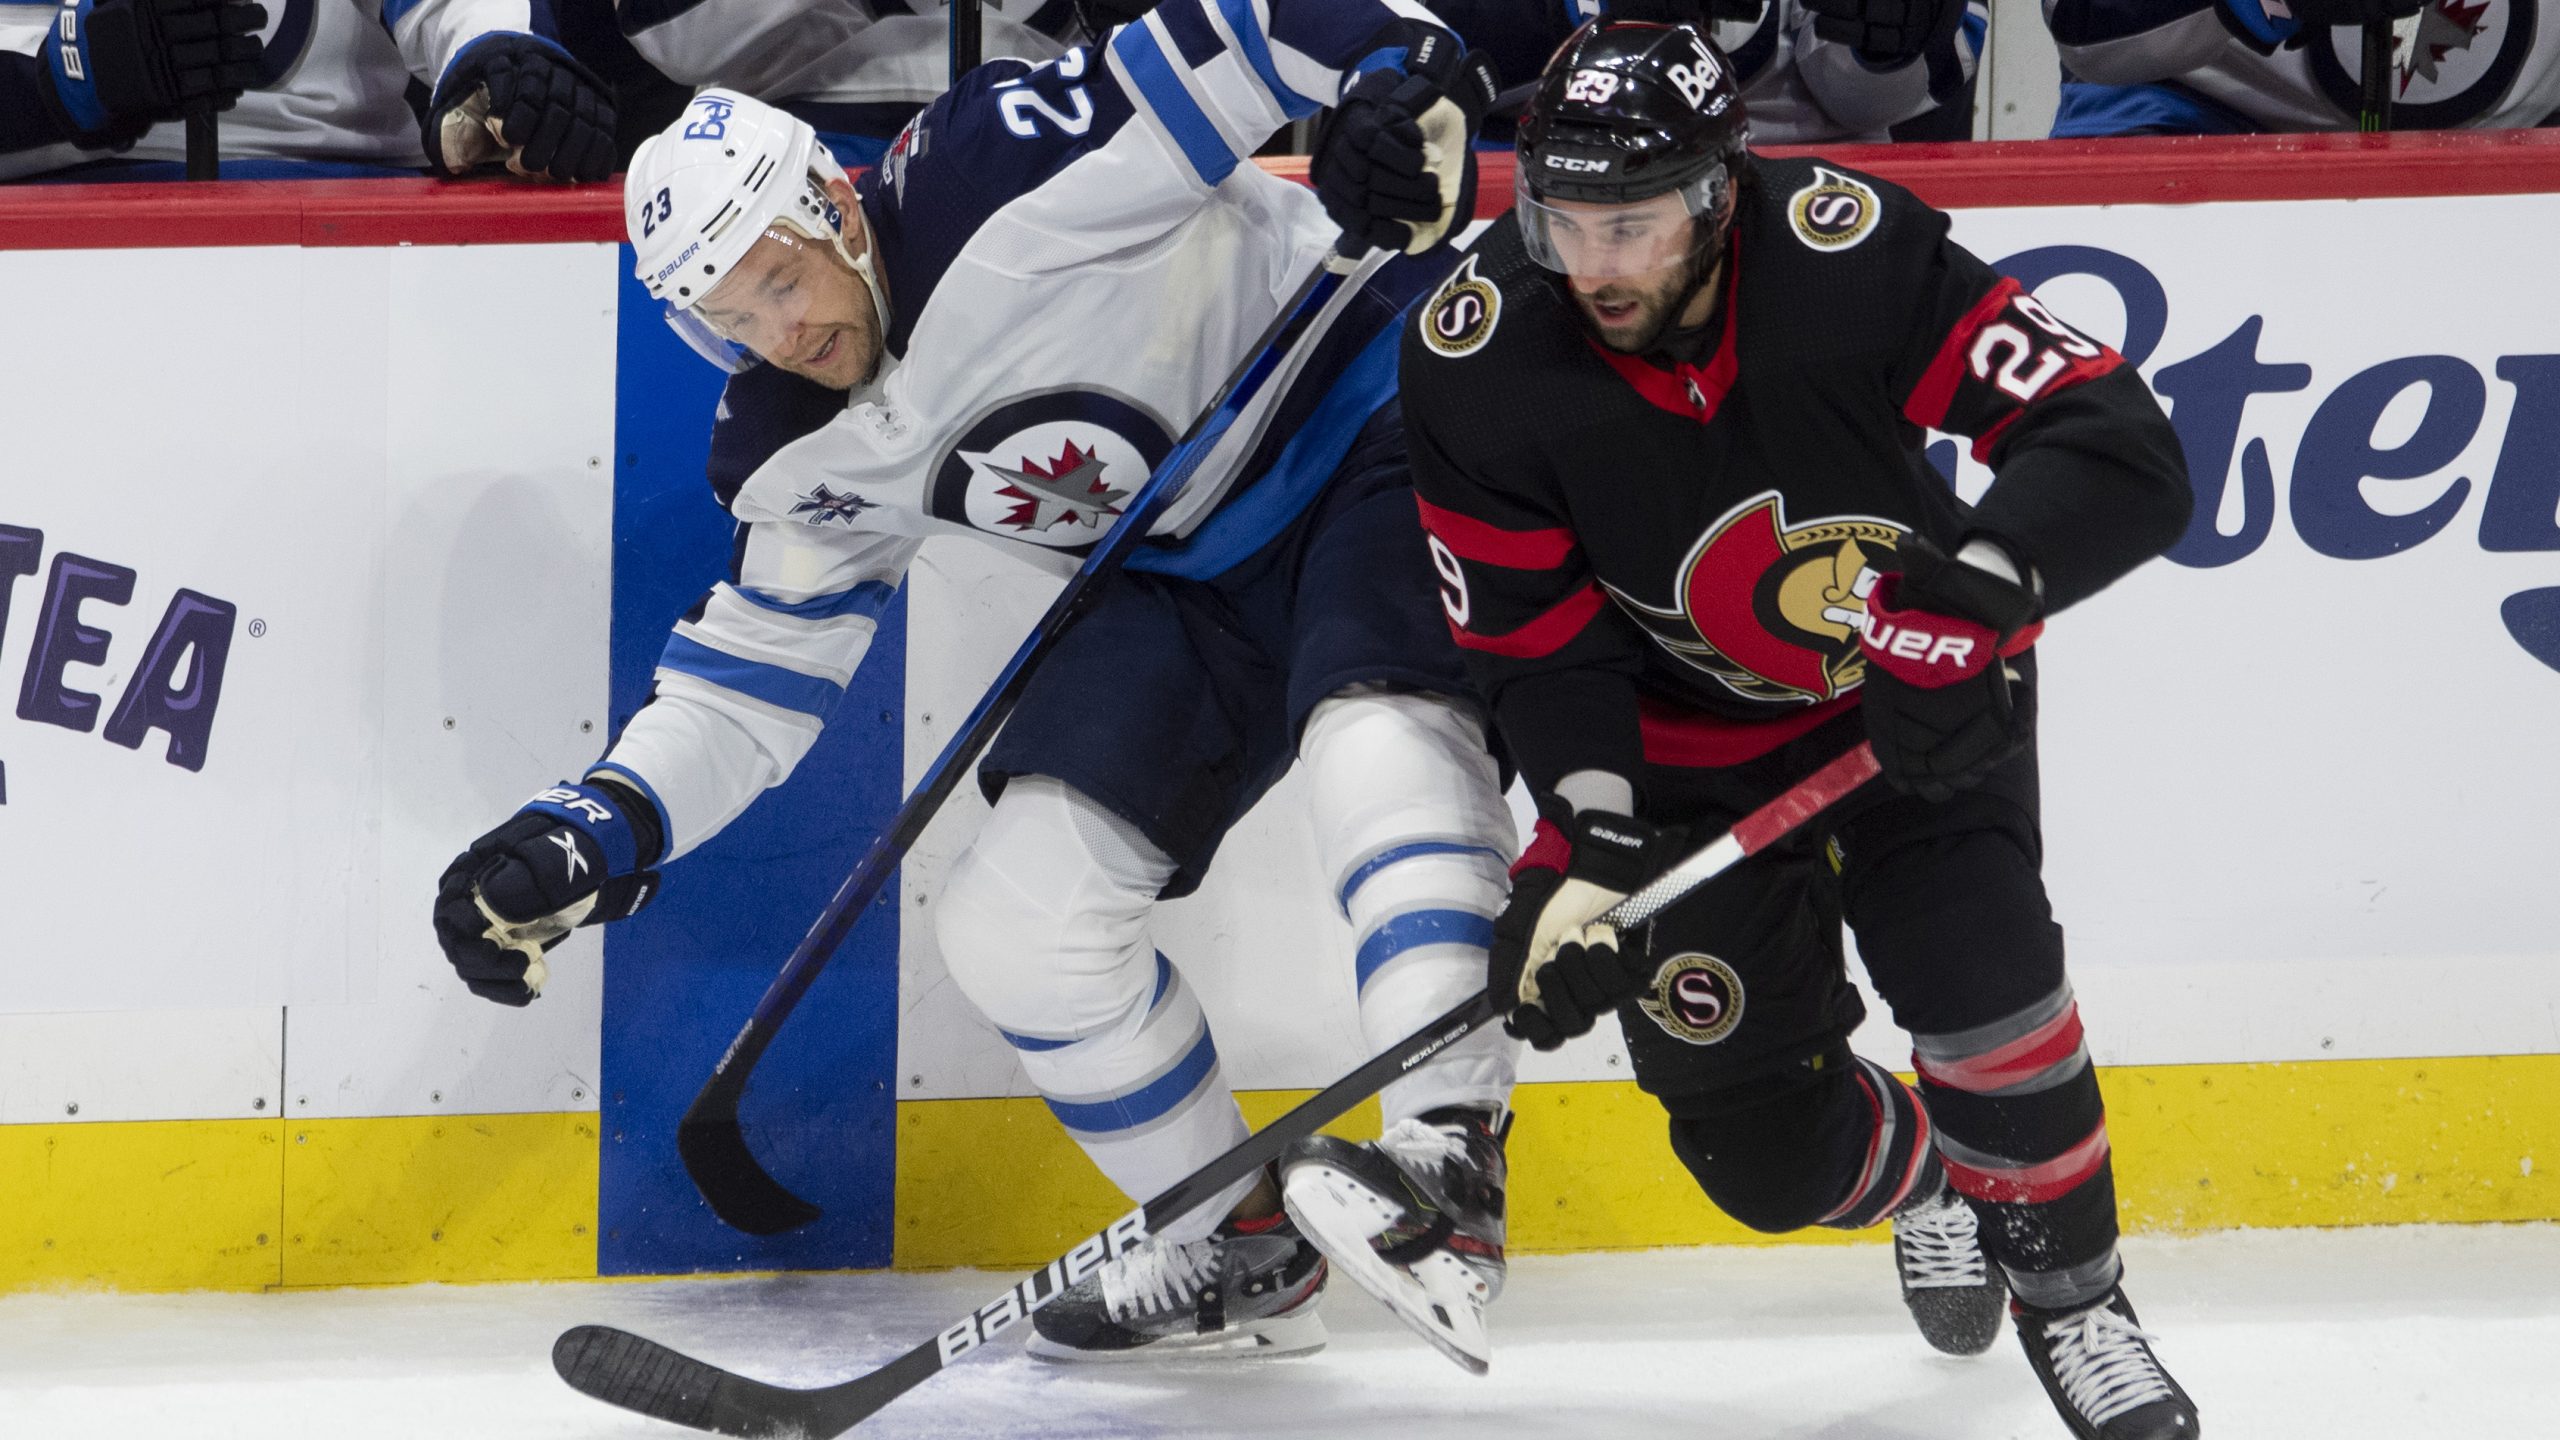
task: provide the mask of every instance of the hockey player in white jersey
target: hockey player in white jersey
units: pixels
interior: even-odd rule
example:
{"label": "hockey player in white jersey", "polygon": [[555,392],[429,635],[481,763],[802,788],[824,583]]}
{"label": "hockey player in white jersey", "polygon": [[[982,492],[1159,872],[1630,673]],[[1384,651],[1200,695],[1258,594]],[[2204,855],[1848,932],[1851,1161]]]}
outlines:
{"label": "hockey player in white jersey", "polygon": [[[1124,1193],[1148,1197],[1245,1137],[1185,966],[1218,958],[1160,954],[1148,934],[1153,903],[1194,887],[1228,829],[1295,759],[1305,761],[1328,905],[1348,919],[1362,1030],[1383,1047],[1479,991],[1516,833],[1427,568],[1394,403],[1398,319],[1445,271],[1444,236],[1471,213],[1469,132],[1494,94],[1493,76],[1411,0],[1170,0],[1143,21],[1044,65],[985,64],[910,124],[879,169],[850,184],[805,123],[739,94],[708,90],[634,157],[624,193],[642,278],[697,347],[735,367],[713,443],[713,483],[742,527],[731,574],[674,628],[649,701],[587,776],[544,793],[446,871],[435,916],[445,951],[478,994],[528,1001],[527,958],[492,941],[491,924],[612,920],[638,908],[662,866],[716,833],[805,754],[871,641],[876,619],[928,535],[997,539],[1064,570],[1094,543],[1343,229],[1394,248],[1364,259],[1091,610],[1043,662],[980,770],[994,810],[939,897],[938,941],[953,980],[1011,1045],[1058,1119]],[[1060,1358],[1311,1349],[1325,1262],[1282,1212],[1269,1174],[1243,1183],[1038,1312],[1036,1350]],[[1350,1236],[1354,1272],[1443,1347],[1482,1353],[1481,1309],[1502,1279],[1502,1132],[1515,1055],[1508,1040],[1480,1036],[1387,1087],[1382,1159],[1404,1228],[1440,1237],[1377,1265],[1369,1230]],[[1336,118],[1313,173],[1332,207],[1246,159],[1278,127],[1328,105]]]}
{"label": "hockey player in white jersey", "polygon": [[[389,174],[426,167],[454,175],[493,164],[539,178],[598,182],[614,172],[612,90],[558,45],[545,0],[266,0],[266,4],[210,4],[203,0],[0,0],[0,181],[85,167],[92,179],[176,179],[182,172],[186,141],[172,91],[194,82],[239,98],[221,117],[221,143],[229,178]],[[429,91],[423,124],[406,97],[413,83]],[[218,47],[209,76],[203,46]]]}
{"label": "hockey player in white jersey", "polygon": [[[620,32],[658,71],[687,86],[734,90],[766,100],[811,123],[840,162],[848,167],[876,164],[900,128],[950,83],[948,5],[937,0],[874,0],[860,5],[838,0],[613,0]],[[1051,59],[1086,34],[1072,0],[986,0],[981,9],[981,53],[988,58]]]}
{"label": "hockey player in white jersey", "polygon": [[2066,70],[2054,131],[2059,138],[2138,134],[2220,134],[2354,130],[2361,113],[2362,28],[2367,22],[2417,18],[2391,59],[2394,129],[2533,128],[2560,118],[2560,28],[2540,23],[2535,0],[2046,0],[2045,13]]}

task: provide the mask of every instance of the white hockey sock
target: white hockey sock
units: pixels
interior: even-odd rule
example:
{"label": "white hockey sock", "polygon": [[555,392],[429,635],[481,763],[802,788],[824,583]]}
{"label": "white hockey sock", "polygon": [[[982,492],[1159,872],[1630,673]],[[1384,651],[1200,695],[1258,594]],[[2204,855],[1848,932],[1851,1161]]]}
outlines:
{"label": "white hockey sock", "polygon": [[[1030,776],[1011,781],[976,843],[954,863],[935,915],[942,955],[955,983],[1017,1051],[1026,1074],[1068,1131],[1116,1186],[1134,1199],[1147,1199],[1243,1140],[1247,1132],[1224,1079],[1203,1012],[1176,970],[1149,942],[1146,917],[1173,864],[1131,827],[1060,782]],[[1167,1232],[1177,1241],[1205,1236],[1253,1183],[1250,1178]]]}
{"label": "white hockey sock", "polygon": [[[1363,1034],[1374,1051],[1399,1041],[1484,988],[1492,923],[1507,897],[1506,865],[1517,846],[1516,827],[1499,791],[1497,771],[1474,717],[1445,699],[1404,692],[1351,691],[1327,699],[1312,712],[1301,743],[1320,861],[1333,879],[1334,899],[1352,926]],[[1513,1082],[1519,1044],[1489,1028],[1384,1089],[1380,1100],[1387,1125],[1445,1105],[1504,1108]]]}

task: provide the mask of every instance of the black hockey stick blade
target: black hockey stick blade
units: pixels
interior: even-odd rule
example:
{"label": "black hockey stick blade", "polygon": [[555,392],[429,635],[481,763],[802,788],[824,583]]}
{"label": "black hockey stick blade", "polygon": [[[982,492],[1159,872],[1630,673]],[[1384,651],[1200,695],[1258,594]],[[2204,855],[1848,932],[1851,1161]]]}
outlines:
{"label": "black hockey stick blade", "polygon": [[554,1369],[570,1386],[593,1398],[674,1424],[718,1434],[760,1440],[816,1440],[839,1435],[902,1394],[915,1380],[900,1378],[897,1364],[840,1385],[806,1390],[764,1384],[694,1359],[642,1337],[607,1326],[578,1326],[562,1334],[553,1346]]}
{"label": "black hockey stick blade", "polygon": [[[741,1088],[716,1080],[699,1092],[678,1124],[676,1141],[681,1161],[708,1205],[724,1223],[743,1232],[760,1236],[777,1235],[803,1226],[818,1218],[822,1211],[778,1182],[755,1157],[745,1138],[739,1114]],[[701,1184],[703,1176],[720,1176],[719,1183]]]}

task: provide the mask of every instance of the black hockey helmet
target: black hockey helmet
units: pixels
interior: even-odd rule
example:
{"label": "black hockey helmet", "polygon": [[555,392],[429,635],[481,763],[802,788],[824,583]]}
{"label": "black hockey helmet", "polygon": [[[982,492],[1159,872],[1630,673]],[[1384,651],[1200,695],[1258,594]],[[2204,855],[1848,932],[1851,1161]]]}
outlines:
{"label": "black hockey helmet", "polygon": [[[1518,125],[1516,193],[1524,237],[1540,263],[1562,270],[1548,242],[1544,200],[1628,205],[1677,191],[1692,216],[1722,214],[1748,161],[1746,109],[1731,65],[1697,26],[1601,18],[1583,24],[1552,56]],[[1710,249],[1721,237],[1700,236]]]}

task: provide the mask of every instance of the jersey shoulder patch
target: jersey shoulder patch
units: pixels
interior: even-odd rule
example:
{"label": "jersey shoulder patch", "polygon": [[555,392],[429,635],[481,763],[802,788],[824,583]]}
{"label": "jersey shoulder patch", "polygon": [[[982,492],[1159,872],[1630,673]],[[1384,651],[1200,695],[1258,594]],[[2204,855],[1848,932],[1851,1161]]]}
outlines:
{"label": "jersey shoulder patch", "polygon": [[1481,255],[1468,253],[1456,271],[1422,307],[1418,330],[1423,344],[1429,351],[1443,358],[1461,358],[1481,350],[1492,337],[1502,315],[1502,297],[1497,287],[1479,275]]}
{"label": "jersey shoulder patch", "polygon": [[1816,164],[1809,178],[1786,199],[1785,209],[1789,229],[1801,244],[1818,252],[1838,252],[1858,247],[1878,227],[1885,201],[1876,188],[1854,175]]}

